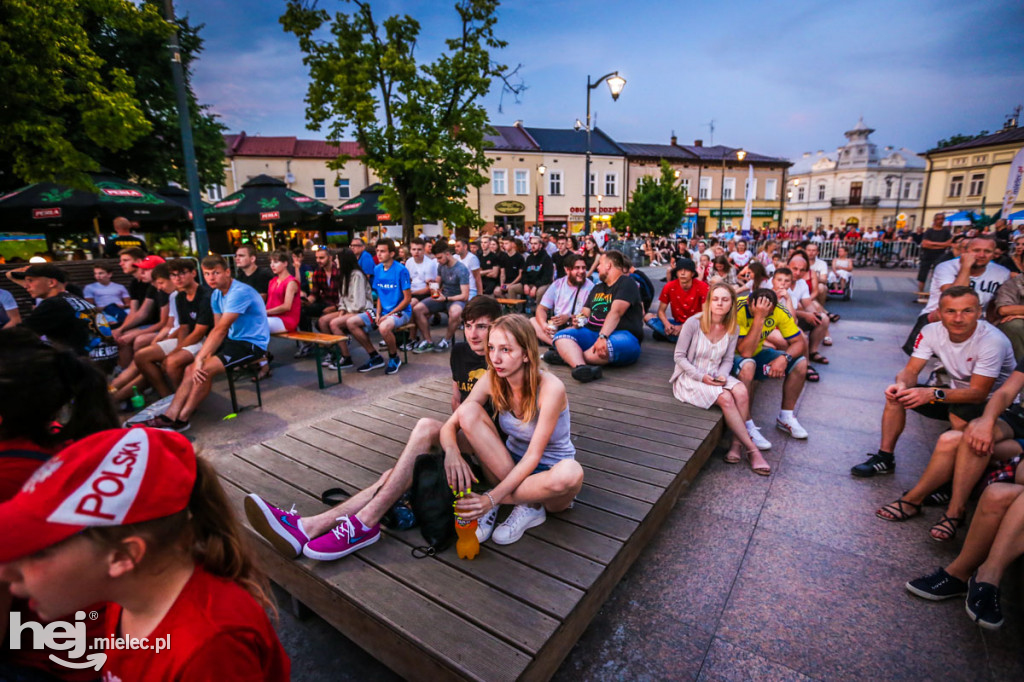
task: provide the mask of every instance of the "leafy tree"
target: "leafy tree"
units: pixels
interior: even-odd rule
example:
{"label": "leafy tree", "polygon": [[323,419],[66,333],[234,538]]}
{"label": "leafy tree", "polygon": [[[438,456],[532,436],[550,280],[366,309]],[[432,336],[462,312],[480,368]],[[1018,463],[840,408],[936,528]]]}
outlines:
{"label": "leafy tree", "polygon": [[[0,111],[0,167],[3,186],[57,179],[85,189],[91,184],[83,172],[98,170],[101,166],[144,183],[159,185],[171,180],[184,181],[184,167],[167,42],[172,28],[163,18],[158,0],[63,0],[59,2],[31,0],[5,0],[0,5],[0,86],[5,95]],[[197,156],[204,185],[223,179],[223,127],[197,103],[189,88]],[[199,28],[179,19],[183,63],[187,71],[201,48]]]}
{"label": "leafy tree", "polygon": [[648,176],[640,178],[628,209],[629,221],[633,231],[639,234],[648,233],[661,236],[673,233],[680,225],[685,215],[687,193],[683,186],[677,186],[674,170],[664,158],[660,165],[661,173],[659,178]]}
{"label": "leafy tree", "polygon": [[939,140],[936,145],[936,149],[939,149],[971,141],[985,136],[989,134],[989,131],[984,130],[976,135],[968,135],[960,134],[952,135],[951,137]]}
{"label": "leafy tree", "polygon": [[[445,40],[446,50],[431,63],[419,63],[415,53],[421,26],[414,17],[395,15],[378,23],[368,1],[352,0],[352,13],[338,12],[332,17],[308,0],[289,0],[281,25],[298,38],[311,79],[306,99],[308,126],[312,131],[327,127],[329,139],[338,141],[350,134],[363,148],[363,161],[389,185],[381,199],[390,213],[401,218],[405,240],[412,239],[415,222],[424,219],[441,219],[458,226],[481,225],[481,218],[466,204],[467,191],[488,181],[481,173],[492,163],[484,156],[485,137],[491,130],[481,101],[497,78],[507,82],[508,68],[491,60],[491,52],[507,45],[494,36],[498,0],[457,0],[455,7],[460,26],[457,37]],[[330,20],[330,41],[320,40],[322,26]],[[340,167],[348,158],[340,156],[331,167]]]}
{"label": "leafy tree", "polygon": [[630,217],[628,212],[623,210],[624,211],[619,211],[612,215],[610,222],[612,228],[618,233],[623,233],[630,227]]}

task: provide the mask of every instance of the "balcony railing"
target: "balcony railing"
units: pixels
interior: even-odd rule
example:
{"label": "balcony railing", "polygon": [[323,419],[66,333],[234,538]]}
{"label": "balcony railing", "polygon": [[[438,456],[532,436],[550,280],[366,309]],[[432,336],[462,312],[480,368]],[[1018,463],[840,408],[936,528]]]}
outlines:
{"label": "balcony railing", "polygon": [[869,197],[833,198],[831,200],[831,205],[835,207],[855,205],[874,206],[879,205],[881,197],[877,196],[867,196]]}

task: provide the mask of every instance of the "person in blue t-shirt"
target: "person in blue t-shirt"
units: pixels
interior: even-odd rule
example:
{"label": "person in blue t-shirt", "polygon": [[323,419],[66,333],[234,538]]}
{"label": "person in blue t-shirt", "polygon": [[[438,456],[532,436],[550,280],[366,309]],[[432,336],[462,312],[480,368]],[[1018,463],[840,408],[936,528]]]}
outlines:
{"label": "person in blue t-shirt", "polygon": [[366,249],[364,241],[359,238],[354,238],[351,243],[351,248],[357,258],[358,264],[368,278],[372,285],[375,268],[375,262],[373,257]]}
{"label": "person in blue t-shirt", "polygon": [[351,335],[369,354],[368,362],[358,368],[359,372],[367,372],[384,367],[386,363],[369,340],[369,334],[375,326],[379,329],[389,353],[385,374],[395,374],[401,366],[394,330],[408,323],[411,319],[411,278],[405,266],[395,260],[397,249],[393,239],[382,239],[377,242],[376,252],[379,262],[373,270],[372,287],[377,296],[376,306],[359,315],[349,317],[346,324]]}
{"label": "person in blue t-shirt", "polygon": [[184,432],[190,428],[189,418],[210,393],[213,378],[232,367],[260,360],[265,356],[271,338],[264,300],[254,288],[233,279],[228,263],[220,255],[210,255],[203,259],[201,265],[206,283],[212,288],[211,305],[214,316],[214,324],[175,394],[173,401],[165,413],[136,425]]}

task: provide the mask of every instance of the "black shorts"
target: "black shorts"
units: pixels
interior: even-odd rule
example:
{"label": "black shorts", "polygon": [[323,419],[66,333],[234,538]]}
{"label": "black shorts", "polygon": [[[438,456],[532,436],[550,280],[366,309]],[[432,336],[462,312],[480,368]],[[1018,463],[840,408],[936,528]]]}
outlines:
{"label": "black shorts", "polygon": [[928,275],[931,269],[939,260],[944,254],[945,250],[929,250],[923,249],[920,251],[919,264],[918,281],[923,283],[927,281]]}
{"label": "black shorts", "polygon": [[967,422],[982,416],[985,408],[985,404],[967,403],[929,403],[913,408],[913,411],[928,418],[948,422],[951,415],[955,416]]}
{"label": "black shorts", "polygon": [[1007,424],[1013,432],[1013,439],[1024,439],[1024,408],[1020,405],[1012,405],[1000,415],[999,419]]}
{"label": "black shorts", "polygon": [[218,349],[215,354],[221,361],[225,369],[245,364],[263,358],[266,354],[266,350],[247,342],[226,339]]}

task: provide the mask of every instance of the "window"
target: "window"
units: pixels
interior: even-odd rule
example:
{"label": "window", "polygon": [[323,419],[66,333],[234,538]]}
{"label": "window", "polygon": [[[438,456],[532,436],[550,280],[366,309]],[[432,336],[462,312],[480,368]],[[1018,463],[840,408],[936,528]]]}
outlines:
{"label": "window", "polygon": [[314,198],[319,199],[326,199],[326,185],[324,179],[313,179]]}
{"label": "window", "polygon": [[911,195],[912,184],[908,182],[904,182],[903,187],[903,199],[909,199]]}
{"label": "window", "polygon": [[971,175],[968,194],[970,196],[977,196],[982,194],[984,182],[984,173],[976,173]]}
{"label": "window", "polygon": [[604,196],[617,196],[617,173],[605,173],[604,178]]}
{"label": "window", "polygon": [[734,198],[735,192],[736,178],[725,178],[723,188],[723,199],[730,200]]}
{"label": "window", "polygon": [[680,181],[680,186],[683,191],[690,197],[690,182],[689,178],[685,178]]}
{"label": "window", "polygon": [[815,229],[818,229],[822,227],[822,217],[819,216],[815,217],[814,222]]}
{"label": "window", "polygon": [[335,181],[338,189],[338,198],[343,199],[350,198],[351,195],[350,190],[350,180],[346,179],[339,178]]}
{"label": "window", "polygon": [[562,172],[558,170],[556,171],[550,171],[548,180],[549,184],[548,190],[548,194],[553,195],[563,195],[562,186]]}
{"label": "window", "polygon": [[597,195],[596,188],[596,173],[591,173],[589,177],[588,186],[588,194],[592,196]]}
{"label": "window", "polygon": [[826,186],[823,182],[818,185],[818,190],[817,199],[822,202],[826,196]]}
{"label": "window", "polygon": [[222,200],[224,195],[223,190],[225,189],[221,186],[217,185],[212,185],[207,188],[207,195],[211,201],[217,202]]}
{"label": "window", "polygon": [[973,163],[976,164],[982,164],[986,163],[987,159],[987,155],[978,155],[974,156]]}
{"label": "window", "polygon": [[745,191],[744,198],[756,199],[757,189],[757,180],[755,177],[753,180],[749,180],[745,181]]}
{"label": "window", "polygon": [[795,221],[795,225],[798,226],[802,225],[802,218],[796,218]]}
{"label": "window", "polygon": [[949,191],[949,198],[955,198],[959,197],[962,195],[964,176],[962,175],[956,175],[951,177]]}
{"label": "window", "polygon": [[514,171],[514,189],[516,195],[524,195],[529,194],[528,171],[523,169],[518,169]]}
{"label": "window", "polygon": [[923,187],[923,183],[918,181],[916,189],[916,197],[914,198],[920,199],[922,194]]}
{"label": "window", "polygon": [[797,189],[797,202],[801,202],[805,200],[805,187],[801,185]]}
{"label": "window", "polygon": [[709,199],[713,188],[712,183],[712,178],[704,176],[700,178],[699,191],[699,199]]}
{"label": "window", "polygon": [[775,200],[777,197],[777,180],[773,178],[766,180],[765,193],[764,200]]}
{"label": "window", "polygon": [[967,161],[967,157],[961,157],[963,158],[958,158],[953,160],[952,165],[955,166],[961,166],[966,165]]}
{"label": "window", "polygon": [[492,193],[495,195],[502,195],[507,194],[507,169],[492,169]]}
{"label": "window", "polygon": [[893,188],[893,184],[890,180],[886,182],[885,198],[888,199],[892,198]]}

